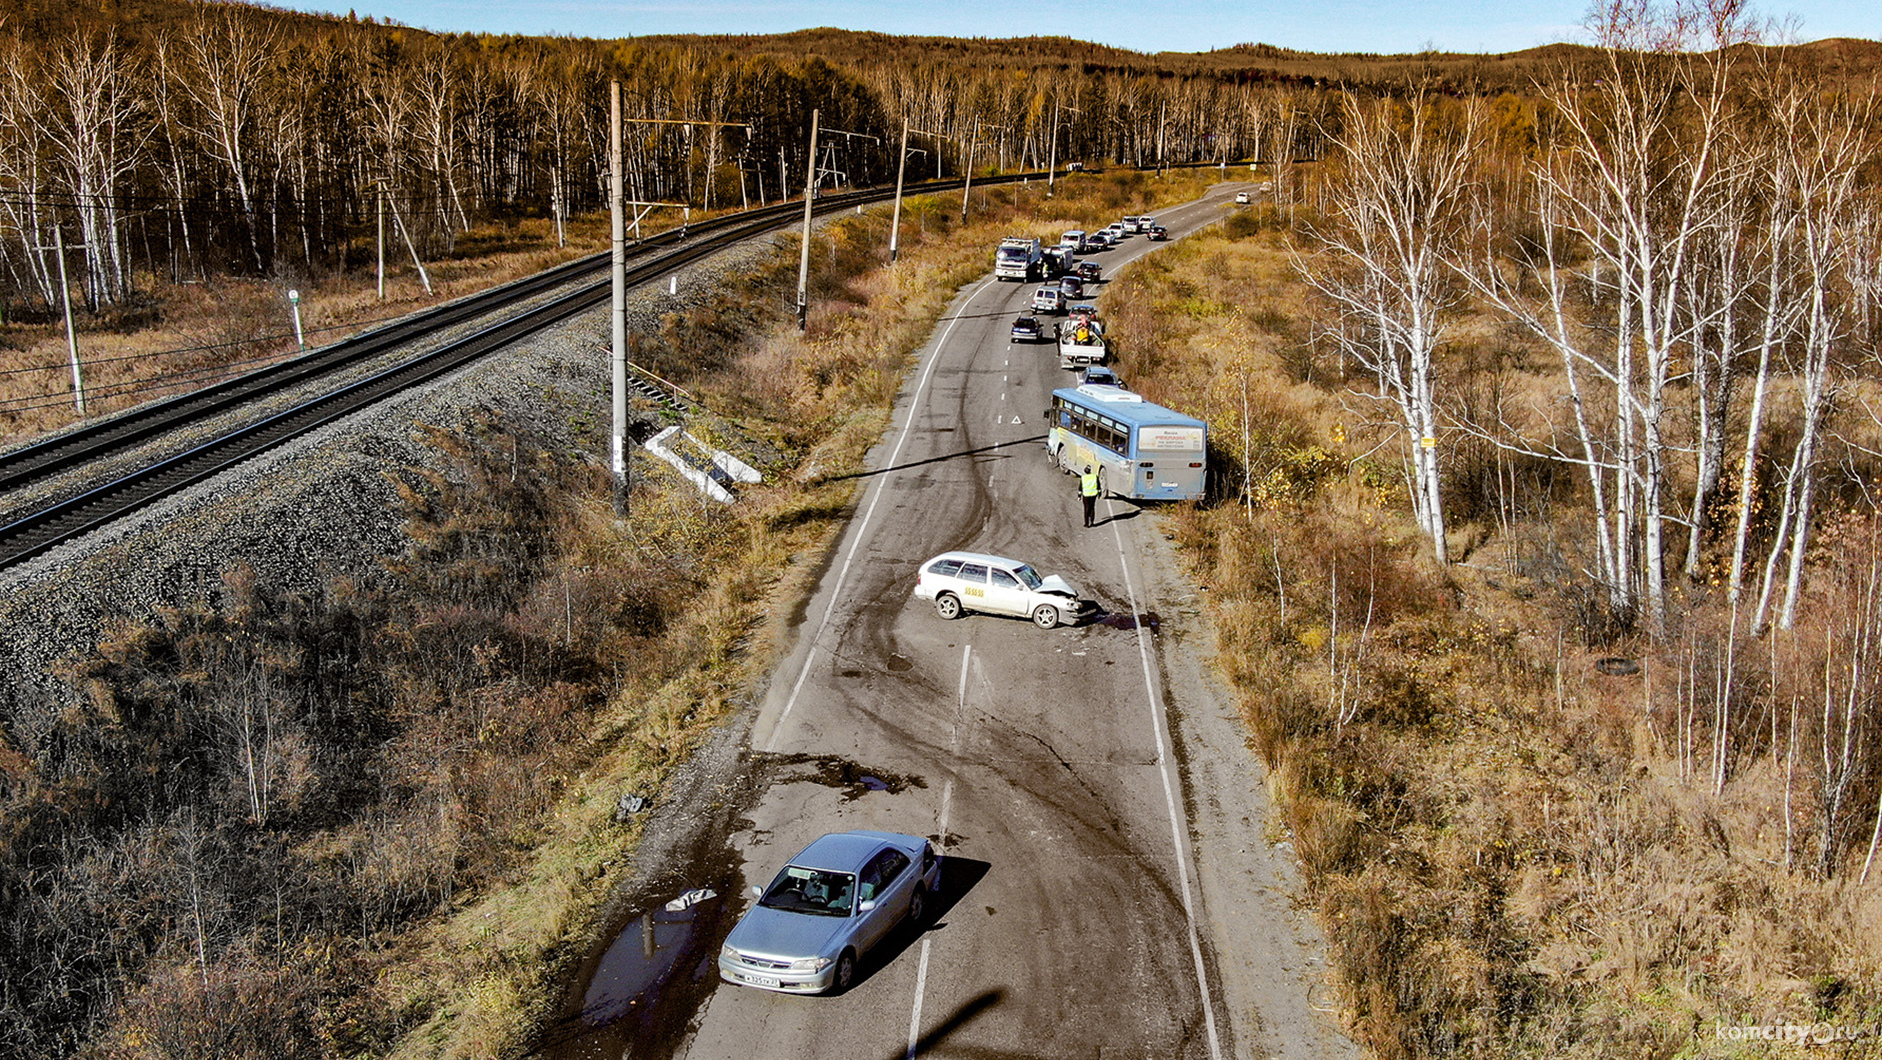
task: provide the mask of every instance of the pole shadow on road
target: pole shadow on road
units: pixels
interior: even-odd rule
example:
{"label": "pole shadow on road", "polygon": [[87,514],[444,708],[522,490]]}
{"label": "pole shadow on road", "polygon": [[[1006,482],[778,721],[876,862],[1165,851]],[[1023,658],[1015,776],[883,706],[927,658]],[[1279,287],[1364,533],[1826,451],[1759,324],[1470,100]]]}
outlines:
{"label": "pole shadow on road", "polygon": [[945,918],[991,869],[991,863],[957,856],[942,856],[941,861],[941,877],[938,890],[929,900],[931,904],[924,915],[926,922],[918,925],[903,925],[869,952],[857,969],[857,987],[871,978],[876,971],[891,964],[928,932],[947,929]]}
{"label": "pole shadow on road", "polygon": [[1018,314],[1010,310],[1000,309],[996,309],[985,312],[968,312],[942,317],[940,322],[959,320],[987,319],[1011,317]]}
{"label": "pole shadow on road", "polygon": [[872,477],[892,472],[955,459],[988,453],[1016,445],[1039,444],[1045,441],[1047,435],[1043,435],[992,444],[988,446],[933,457],[869,471],[831,476],[824,481],[839,481]]}
{"label": "pole shadow on road", "polygon": [[[985,1010],[1003,1002],[1007,993],[997,988],[983,992],[964,1003],[952,1014],[918,1039],[910,1050],[890,1053],[884,1060],[899,1060],[928,1053]],[[1013,1054],[1001,1054],[1011,1060],[1025,1060]]]}

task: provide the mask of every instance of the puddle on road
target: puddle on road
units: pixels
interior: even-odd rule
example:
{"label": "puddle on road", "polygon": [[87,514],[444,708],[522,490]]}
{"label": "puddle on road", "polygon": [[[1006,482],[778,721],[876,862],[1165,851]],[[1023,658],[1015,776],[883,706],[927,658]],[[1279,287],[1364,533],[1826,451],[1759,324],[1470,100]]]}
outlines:
{"label": "puddle on road", "polygon": [[809,767],[800,771],[782,774],[777,778],[779,782],[809,781],[843,791],[845,801],[853,801],[870,792],[898,793],[909,788],[926,788],[926,781],[920,777],[867,768],[854,762],[832,756],[817,756],[801,754],[785,755],[759,755],[753,757],[770,760],[780,767]]}
{"label": "puddle on road", "polygon": [[720,893],[710,898],[697,898],[698,891],[676,897],[697,899],[677,911],[658,904],[642,914],[630,917],[588,973],[579,1006],[546,1029],[529,1055],[532,1060],[625,1060],[632,1057],[669,1055],[686,1031],[694,1014],[718,981],[712,942],[725,936],[736,908],[736,875],[725,875],[704,885]]}
{"label": "puddle on road", "polygon": [[[695,950],[692,944],[701,905],[696,904],[676,913],[661,907],[629,923],[604,954],[588,986],[581,1009],[581,1020],[591,1026],[609,1025],[648,1007],[651,993],[670,977],[680,960]],[[652,946],[647,946],[650,929]],[[714,898],[707,901],[718,902],[724,898]]]}
{"label": "puddle on road", "polygon": [[1155,612],[1148,612],[1140,615],[1116,614],[1108,613],[1092,621],[1091,625],[1101,625],[1123,630],[1145,629],[1154,634],[1158,632],[1160,627],[1160,616]]}

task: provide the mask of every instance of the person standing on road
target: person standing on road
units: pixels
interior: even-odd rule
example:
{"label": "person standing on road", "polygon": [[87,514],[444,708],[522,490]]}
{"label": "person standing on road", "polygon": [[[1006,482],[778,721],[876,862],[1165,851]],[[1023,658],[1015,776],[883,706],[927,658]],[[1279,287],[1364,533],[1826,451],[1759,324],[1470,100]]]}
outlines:
{"label": "person standing on road", "polygon": [[1084,527],[1089,528],[1094,526],[1095,505],[1099,492],[1099,483],[1098,476],[1092,466],[1087,465],[1080,476],[1080,487],[1084,516]]}

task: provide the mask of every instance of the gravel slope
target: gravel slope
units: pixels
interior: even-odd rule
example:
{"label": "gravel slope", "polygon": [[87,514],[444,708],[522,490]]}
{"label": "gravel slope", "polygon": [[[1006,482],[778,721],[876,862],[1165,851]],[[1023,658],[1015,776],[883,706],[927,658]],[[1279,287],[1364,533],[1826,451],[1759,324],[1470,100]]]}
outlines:
{"label": "gravel slope", "polygon": [[[48,672],[60,658],[95,645],[101,632],[117,619],[146,619],[158,610],[213,599],[225,571],[247,564],[265,585],[310,592],[336,575],[374,575],[382,557],[404,548],[396,493],[384,473],[408,466],[430,466],[434,453],[416,440],[415,423],[454,427],[481,410],[494,410],[603,461],[607,442],[591,425],[609,423],[608,311],[605,305],[416,391],[391,399],[159,504],[149,511],[0,574],[0,668],[13,677],[0,697],[0,710],[11,716],[30,701],[48,706],[68,693]],[[722,252],[678,272],[678,292],[669,295],[667,280],[629,292],[629,331],[653,332],[662,313],[705,303],[722,284],[779,251],[776,239],[765,237]]]}

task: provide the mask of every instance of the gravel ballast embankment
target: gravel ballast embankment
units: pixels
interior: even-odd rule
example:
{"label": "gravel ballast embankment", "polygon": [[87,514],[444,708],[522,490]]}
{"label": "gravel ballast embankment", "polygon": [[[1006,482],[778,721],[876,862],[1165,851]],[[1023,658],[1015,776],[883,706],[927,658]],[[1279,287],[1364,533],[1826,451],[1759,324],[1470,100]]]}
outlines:
{"label": "gravel ballast embankment", "polygon": [[[263,585],[310,593],[336,576],[370,577],[380,571],[381,558],[404,549],[399,501],[386,472],[433,465],[433,452],[418,440],[415,424],[455,428],[482,410],[491,410],[604,462],[610,413],[609,322],[605,305],[415,391],[403,394],[255,459],[129,519],[0,574],[0,664],[10,676],[6,692],[15,724],[38,711],[20,709],[30,700],[49,707],[70,693],[50,672],[61,658],[94,647],[113,621],[148,619],[162,609],[214,600],[224,573],[247,565]],[[678,271],[678,292],[670,294],[666,278],[628,293],[628,330],[653,333],[663,313],[702,304],[730,278],[778,252],[775,239],[756,239]]]}

